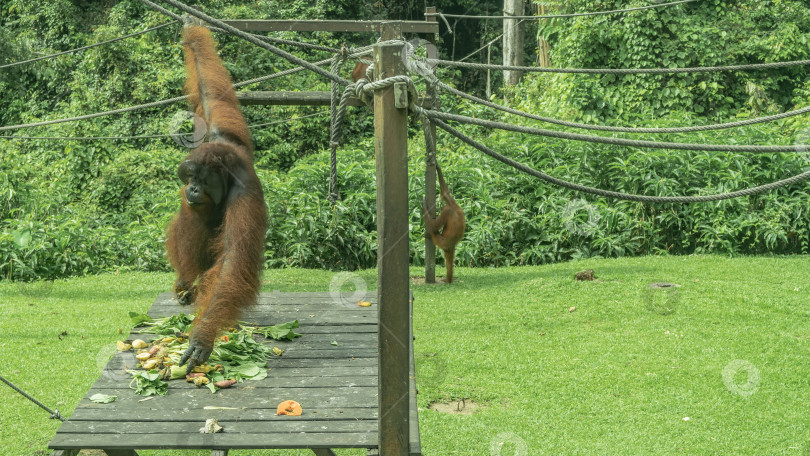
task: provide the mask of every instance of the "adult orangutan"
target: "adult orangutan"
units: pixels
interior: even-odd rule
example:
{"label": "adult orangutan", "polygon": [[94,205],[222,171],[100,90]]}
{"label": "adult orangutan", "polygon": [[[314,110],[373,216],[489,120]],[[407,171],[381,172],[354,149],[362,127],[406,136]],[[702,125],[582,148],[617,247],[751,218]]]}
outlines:
{"label": "adult orangutan", "polygon": [[445,203],[438,218],[434,219],[429,213],[427,195],[423,202],[423,217],[425,222],[427,234],[435,245],[444,251],[446,271],[445,282],[449,284],[453,279],[453,270],[456,244],[462,239],[466,225],[464,212],[451,195],[440,168],[437,162],[436,169],[440,186],[440,194]]}
{"label": "adult orangutan", "polygon": [[206,361],[211,353],[218,331],[236,323],[243,309],[255,302],[260,286],[260,277],[263,265],[267,214],[262,188],[253,166],[253,147],[248,128],[240,110],[230,77],[217,54],[216,46],[207,27],[187,23],[183,31],[183,42],[187,75],[185,89],[189,97],[190,109],[207,122],[208,141],[192,151],[178,167],[178,175],[184,186],[181,192],[181,207],[168,228],[166,247],[169,260],[178,274],[173,291],[181,304],[196,303],[197,312],[192,329],[189,347],[180,360],[180,366],[188,362],[188,370]]}

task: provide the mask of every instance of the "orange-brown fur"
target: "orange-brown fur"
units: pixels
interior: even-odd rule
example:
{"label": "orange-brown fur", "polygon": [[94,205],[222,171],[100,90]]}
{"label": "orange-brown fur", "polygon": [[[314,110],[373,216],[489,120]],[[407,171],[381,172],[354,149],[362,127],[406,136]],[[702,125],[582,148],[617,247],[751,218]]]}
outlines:
{"label": "orange-brown fur", "polygon": [[366,72],[370,64],[368,61],[360,60],[356,65],[353,70],[351,74],[351,79],[352,77],[353,82],[357,82],[358,80],[366,77]]}
{"label": "orange-brown fur", "polygon": [[215,44],[208,29],[201,26],[189,25],[184,28],[183,39],[187,77],[185,89],[189,96],[190,109],[204,118],[208,126],[209,141],[192,151],[185,159],[224,177],[224,195],[219,204],[206,194],[201,197],[202,203],[190,207],[186,195],[187,185],[181,191],[181,207],[168,229],[166,245],[169,261],[177,272],[175,291],[179,299],[190,298],[196,303],[197,313],[192,332],[192,341],[208,349],[212,347],[218,331],[235,323],[244,309],[255,302],[260,286],[260,276],[263,265],[267,214],[261,186],[253,168],[253,147],[247,125],[241,113],[230,77],[217,54]]}
{"label": "orange-brown fur", "polygon": [[445,283],[453,282],[453,270],[456,244],[462,239],[466,226],[466,222],[464,212],[451,195],[440,168],[437,163],[436,168],[440,186],[440,194],[445,204],[436,220],[431,216],[428,210],[427,197],[423,202],[423,215],[425,222],[427,234],[435,245],[444,251],[446,271]]}

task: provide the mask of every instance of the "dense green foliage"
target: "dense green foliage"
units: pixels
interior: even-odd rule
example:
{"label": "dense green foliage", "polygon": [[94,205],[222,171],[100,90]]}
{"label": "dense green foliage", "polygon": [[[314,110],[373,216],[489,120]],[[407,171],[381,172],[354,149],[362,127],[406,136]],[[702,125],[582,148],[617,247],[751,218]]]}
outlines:
{"label": "dense green foliage", "polygon": [[[695,252],[740,253],[807,253],[810,249],[809,184],[802,184],[754,197],[696,205],[649,205],[594,198],[549,186],[488,159],[440,134],[440,160],[454,194],[467,214],[468,230],[456,256],[461,264],[475,266],[543,263],[583,257]],[[185,151],[169,138],[118,141],[0,140],[0,277],[17,280],[115,270],[167,270],[162,234],[178,204],[175,168]],[[281,122],[253,129],[257,168],[265,189],[270,215],[266,265],[351,269],[374,266],[376,255],[376,213],[373,147],[369,110],[351,108],[345,131],[346,143],[339,152],[340,201],[333,207],[328,200],[328,115],[309,117],[323,108],[244,107],[249,124]],[[774,0],[756,2],[705,0],[680,6],[607,16],[547,21],[533,28],[551,43],[554,67],[639,67],[720,65],[807,59],[810,10],[800,1]],[[804,66],[765,71],[661,75],[604,76],[532,74],[498,100],[541,115],[601,124],[660,126],[707,124],[759,116],[808,105],[810,88]],[[82,52],[0,70],[0,126],[79,115],[173,97],[181,92],[184,74],[177,26],[170,27]],[[800,173],[810,167],[808,154],[738,154],[645,150],[522,136],[463,126],[462,130],[505,154],[555,176],[595,187],[651,195],[711,194],[759,185]],[[19,0],[0,0],[0,65],[101,41],[167,22],[135,1],[86,2],[62,0],[35,5]],[[385,6],[362,2],[281,2],[261,0],[256,7],[228,1],[205,2],[204,8],[219,17],[370,18],[419,13],[411,3]],[[168,134],[170,119],[184,107],[177,105],[89,120],[10,132],[20,136],[83,136]],[[691,134],[644,135],[644,139],[729,144],[805,144],[810,126],[805,116],[738,129]],[[282,59],[236,38],[218,35],[222,57],[237,82],[292,67]],[[410,162],[411,260],[421,265],[425,252],[420,211],[424,179],[422,129],[411,128]],[[325,81],[310,72],[250,86],[255,90],[329,90]],[[460,33],[476,35],[479,41],[453,42],[443,28],[442,54],[449,56],[456,46],[475,49],[500,33],[490,22],[464,28]],[[374,39],[360,34],[281,33],[276,36],[335,46],[343,42],[364,46]],[[553,12],[593,11],[639,5],[635,2],[577,0],[561,5],[548,2]],[[444,109],[485,118],[504,118],[500,114],[444,96]],[[497,8],[463,1],[447,6],[451,12],[495,13]],[[440,70],[441,79],[467,86],[477,73]],[[310,61],[328,58],[327,53],[295,50]]]}

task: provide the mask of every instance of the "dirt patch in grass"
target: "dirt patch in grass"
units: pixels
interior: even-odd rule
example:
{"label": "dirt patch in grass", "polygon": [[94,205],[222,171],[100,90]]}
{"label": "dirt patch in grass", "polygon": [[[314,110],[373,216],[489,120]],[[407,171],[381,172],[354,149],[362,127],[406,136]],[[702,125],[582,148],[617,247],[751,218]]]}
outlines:
{"label": "dirt patch in grass", "polygon": [[438,402],[434,402],[429,405],[429,409],[445,413],[451,414],[470,415],[483,408],[484,406],[475,402],[470,399],[461,399],[442,403]]}

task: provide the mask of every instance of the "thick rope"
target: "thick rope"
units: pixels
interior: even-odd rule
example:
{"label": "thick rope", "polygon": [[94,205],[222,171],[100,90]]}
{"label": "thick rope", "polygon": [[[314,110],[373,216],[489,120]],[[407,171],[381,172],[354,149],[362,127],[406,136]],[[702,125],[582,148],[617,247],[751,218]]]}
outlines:
{"label": "thick rope", "polygon": [[648,203],[690,203],[718,201],[737,197],[754,195],[797,183],[810,178],[810,170],[789,178],[767,184],[733,192],[712,195],[692,196],[682,196],[666,197],[637,195],[605,190],[578,184],[556,178],[502,155],[454,129],[441,120],[434,118],[433,120],[438,126],[463,142],[491,157],[516,169],[552,184],[573,190],[611,198]]}
{"label": "thick rope", "polygon": [[[337,179],[337,150],[340,140],[340,126],[338,116],[338,105],[341,101],[341,94],[340,85],[336,82],[332,80],[331,85],[330,110],[330,179],[328,199],[334,205],[336,201],[340,198],[339,193]],[[343,48],[344,53],[336,53],[333,59],[330,69],[331,73],[338,75],[345,60],[345,48]],[[342,124],[342,114],[340,121]]]}
{"label": "thick rope", "polygon": [[112,39],[74,49],[35,58],[23,61],[0,65],[0,69],[3,69],[51,58],[67,54],[81,51],[119,41],[160,29],[178,23],[176,22],[169,22],[140,31]]}
{"label": "thick rope", "polygon": [[434,119],[450,120],[484,127],[498,129],[520,133],[571,140],[614,145],[645,148],[733,152],[771,153],[776,152],[802,152],[805,146],[787,145],[735,145],[713,144],[680,143],[637,140],[589,135],[565,132],[529,127],[516,126],[500,122],[491,121],[431,110],[425,110],[425,115]]}
{"label": "thick rope", "polygon": [[623,9],[595,12],[548,15],[526,16],[515,16],[511,15],[501,16],[487,16],[465,15],[438,13],[425,13],[425,16],[442,16],[450,18],[475,19],[537,19],[560,18],[567,18],[587,16],[604,15],[620,13],[657,8],[693,2],[698,0],[681,0],[672,2],[646,6]]}
{"label": "thick rope", "polygon": [[[265,41],[299,47],[309,49],[330,52],[332,53],[340,51],[334,48],[323,46],[300,42],[271,37],[255,34],[250,34]],[[167,16],[174,18],[182,23],[183,21],[181,16],[166,9],[148,0],[140,0],[145,4],[151,8]],[[216,27],[211,27],[212,31],[228,33],[223,30]]]}
{"label": "thick rope", "polygon": [[523,117],[563,126],[588,130],[630,133],[678,133],[726,129],[755,124],[769,122],[803,114],[810,112],[810,107],[803,108],[774,115],[755,118],[732,122],[716,124],[684,127],[670,127],[660,128],[609,126],[588,124],[573,122],[532,114],[492,102],[461,91],[437,80],[438,86],[450,93],[487,106],[492,108]]}
{"label": "thick rope", "polygon": [[239,37],[309,70],[314,72],[330,80],[347,86],[350,82],[342,77],[335,75],[319,67],[296,56],[274,46],[250,34],[241,31],[217,19],[176,0],[165,0],[163,1],[174,6],[195,17],[220,28],[231,34]]}
{"label": "thick rope", "polygon": [[50,409],[42,403],[37,400],[15,385],[1,375],[0,376],[0,381],[3,381],[5,383],[17,392],[41,408],[49,413],[51,419],[58,419],[61,421],[65,421],[65,418],[60,415],[58,409],[54,410]]}
{"label": "thick rope", "polygon": [[488,70],[500,70],[547,73],[588,74],[661,74],[715,72],[728,71],[759,70],[781,68],[796,66],[805,66],[810,64],[810,60],[789,61],[768,63],[707,67],[667,68],[645,68],[635,69],[631,68],[619,69],[589,69],[567,68],[558,68],[527,66],[511,66],[465,62],[437,59],[427,59],[426,61],[431,64]]}

